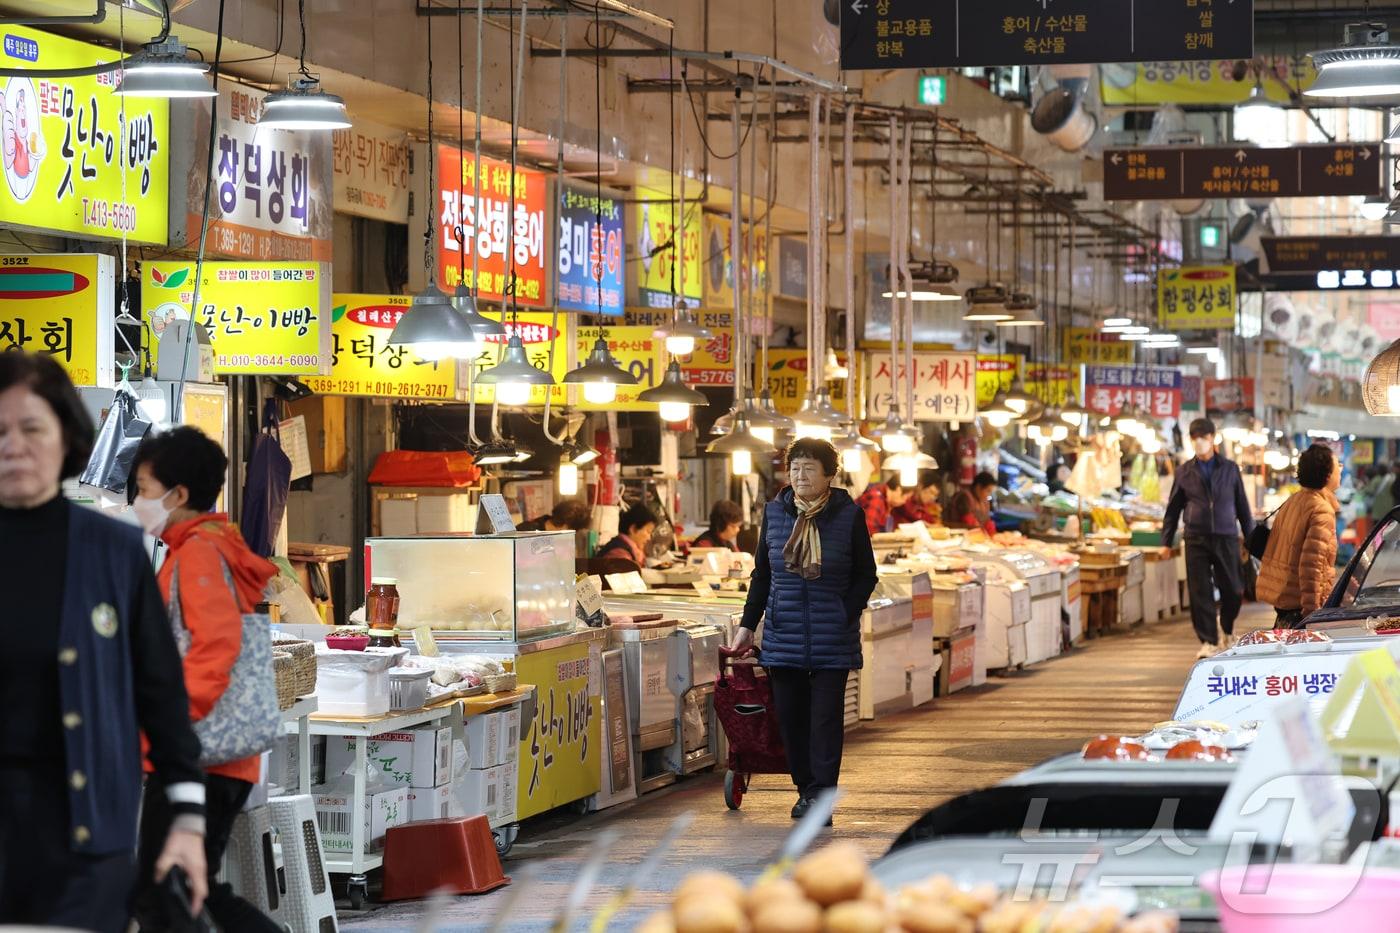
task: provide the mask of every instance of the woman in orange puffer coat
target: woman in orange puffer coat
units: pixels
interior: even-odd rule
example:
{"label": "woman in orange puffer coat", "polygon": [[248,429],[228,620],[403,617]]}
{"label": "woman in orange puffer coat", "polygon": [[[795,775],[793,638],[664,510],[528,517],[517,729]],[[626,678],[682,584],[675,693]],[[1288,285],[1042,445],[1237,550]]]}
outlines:
{"label": "woman in orange puffer coat", "polygon": [[1313,444],[1299,459],[1297,477],[1302,489],[1291,497],[1277,512],[1258,576],[1256,591],[1258,598],[1275,606],[1277,628],[1299,628],[1304,618],[1325,602],[1333,586],[1338,543],[1336,521],[1339,504],[1334,492],[1340,486],[1341,466],[1329,448]]}

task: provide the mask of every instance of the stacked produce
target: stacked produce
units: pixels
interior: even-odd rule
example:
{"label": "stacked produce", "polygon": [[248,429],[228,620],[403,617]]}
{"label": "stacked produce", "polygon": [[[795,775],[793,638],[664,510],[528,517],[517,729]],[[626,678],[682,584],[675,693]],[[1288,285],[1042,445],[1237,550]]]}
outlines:
{"label": "stacked produce", "polygon": [[747,890],[731,876],[711,870],[690,874],[676,891],[671,908],[650,916],[639,929],[644,933],[978,933],[1173,933],[1179,928],[1175,914],[1156,912],[1129,919],[1116,907],[1080,904],[1051,904],[1040,900],[1014,901],[990,884],[968,889],[941,874],[891,893],[872,877],[863,854],[851,843],[836,843],[799,861],[789,878],[763,879]]}
{"label": "stacked produce", "polygon": [[1225,724],[1202,720],[1191,722],[1161,722],[1143,736],[1100,735],[1086,742],[1080,751],[1083,760],[1152,762],[1164,760],[1180,760],[1234,762],[1234,752],[1247,748],[1257,735],[1258,722],[1248,722],[1233,730]]}

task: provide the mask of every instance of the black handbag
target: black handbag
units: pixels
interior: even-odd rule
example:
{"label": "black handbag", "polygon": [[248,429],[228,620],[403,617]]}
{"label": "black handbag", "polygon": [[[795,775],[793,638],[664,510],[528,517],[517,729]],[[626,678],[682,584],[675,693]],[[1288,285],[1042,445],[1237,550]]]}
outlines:
{"label": "black handbag", "polygon": [[1262,561],[1267,547],[1271,531],[1268,524],[1282,507],[1281,505],[1261,521],[1257,523],[1246,540],[1246,550],[1254,558]]}

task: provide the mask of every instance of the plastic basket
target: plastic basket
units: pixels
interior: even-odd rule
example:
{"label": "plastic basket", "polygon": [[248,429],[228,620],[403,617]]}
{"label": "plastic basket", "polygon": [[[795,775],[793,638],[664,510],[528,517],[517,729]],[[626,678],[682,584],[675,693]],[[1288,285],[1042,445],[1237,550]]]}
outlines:
{"label": "plastic basket", "polygon": [[421,708],[427,703],[427,688],[433,672],[429,670],[393,670],[388,673],[390,709],[396,711],[412,710]]}

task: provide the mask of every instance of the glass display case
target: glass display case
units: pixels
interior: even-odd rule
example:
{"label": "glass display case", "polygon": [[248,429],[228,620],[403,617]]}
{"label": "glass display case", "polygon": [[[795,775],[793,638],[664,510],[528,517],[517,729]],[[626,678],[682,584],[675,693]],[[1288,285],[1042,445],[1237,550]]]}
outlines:
{"label": "glass display case", "polygon": [[491,535],[423,537],[383,537],[367,539],[367,577],[395,577],[401,600],[398,622],[400,629],[426,628],[476,640],[522,643],[572,631],[575,595],[575,534],[566,532],[526,532]]}

